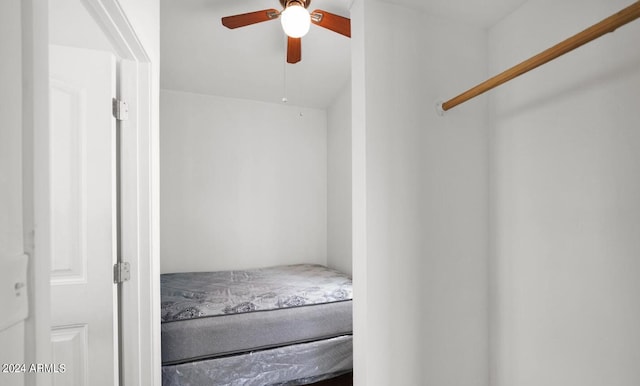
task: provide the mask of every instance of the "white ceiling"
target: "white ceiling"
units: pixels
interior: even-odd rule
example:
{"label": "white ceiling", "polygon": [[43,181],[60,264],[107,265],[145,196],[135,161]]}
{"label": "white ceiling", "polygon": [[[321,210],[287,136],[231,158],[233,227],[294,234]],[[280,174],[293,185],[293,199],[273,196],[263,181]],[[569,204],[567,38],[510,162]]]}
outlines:
{"label": "white ceiling", "polygon": [[[302,40],[302,62],[285,66],[286,40],[278,19],[233,30],[222,27],[220,19],[226,16],[270,8],[281,9],[279,0],[161,0],[161,87],[169,89],[278,103],[286,95],[289,104],[308,107],[327,108],[350,79],[350,39],[325,29],[312,25],[310,32]],[[487,28],[520,6],[525,0],[385,0],[391,3],[421,9],[433,14]],[[321,9],[347,17],[352,0],[312,0],[310,10]],[[286,93],[284,87],[286,75]]]}
{"label": "white ceiling", "polygon": [[451,19],[466,22],[481,27],[490,27],[525,3],[528,0],[383,0],[387,2],[421,9],[435,15],[442,16]]}

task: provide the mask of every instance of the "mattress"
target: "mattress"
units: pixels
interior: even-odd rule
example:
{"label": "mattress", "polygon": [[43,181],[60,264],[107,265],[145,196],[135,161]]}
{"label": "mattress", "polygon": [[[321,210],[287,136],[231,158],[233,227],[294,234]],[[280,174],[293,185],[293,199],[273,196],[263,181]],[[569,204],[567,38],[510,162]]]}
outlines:
{"label": "mattress", "polygon": [[205,385],[228,386],[287,386],[306,385],[343,374],[353,369],[352,350],[352,336],[342,336],[329,339],[254,352],[239,355],[173,365],[162,366],[162,386],[201,386]]}
{"label": "mattress", "polygon": [[163,274],[161,278],[162,310],[162,355],[163,365],[173,365],[290,345],[316,341],[352,333],[352,287],[350,277],[324,266],[303,264],[253,270]]}

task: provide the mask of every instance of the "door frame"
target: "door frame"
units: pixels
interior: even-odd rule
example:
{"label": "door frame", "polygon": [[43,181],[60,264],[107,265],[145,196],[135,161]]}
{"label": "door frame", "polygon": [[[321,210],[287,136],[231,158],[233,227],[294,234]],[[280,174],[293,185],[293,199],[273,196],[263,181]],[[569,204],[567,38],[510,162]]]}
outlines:
{"label": "door frame", "polygon": [[[161,386],[159,280],[160,271],[159,252],[159,176],[158,115],[158,64],[152,61],[148,48],[143,45],[118,0],[81,0],[87,9],[112,43],[119,58],[120,98],[128,102],[130,113],[122,134],[121,162],[122,256],[131,266],[131,279],[122,286],[126,294],[120,308],[122,313],[121,352],[125,359],[121,368],[121,386],[140,385]],[[49,145],[50,141],[49,118],[49,71],[48,67],[49,23],[48,1],[36,0],[24,0],[22,4],[23,88],[23,115],[24,207],[25,250],[31,257],[28,275],[30,302],[25,334],[25,363],[51,363],[50,308],[50,196]],[[52,384],[52,374],[34,373],[26,376],[26,385],[48,386]]]}

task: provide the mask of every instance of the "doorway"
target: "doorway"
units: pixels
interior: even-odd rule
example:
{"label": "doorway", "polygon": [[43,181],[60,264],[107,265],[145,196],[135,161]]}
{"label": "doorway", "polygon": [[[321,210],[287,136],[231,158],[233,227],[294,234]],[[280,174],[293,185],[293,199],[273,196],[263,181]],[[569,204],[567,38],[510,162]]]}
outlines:
{"label": "doorway", "polygon": [[[147,35],[143,43],[137,34],[146,32],[145,19],[131,17],[132,7],[124,9],[117,0],[52,0],[43,3],[26,0],[23,12],[23,23],[27,32],[25,63],[33,99],[26,98],[25,115],[33,117],[32,140],[26,143],[26,153],[33,156],[33,198],[25,204],[35,213],[25,226],[26,232],[35,229],[35,245],[29,250],[33,257],[31,288],[31,318],[28,325],[25,362],[65,365],[64,378],[46,371],[28,375],[26,384],[60,384],[69,385],[102,384],[94,381],[104,375],[104,384],[113,385],[159,384],[159,356],[157,316],[151,305],[158,292],[157,272],[157,186],[155,153],[157,148],[157,103],[153,91],[157,81],[157,67],[147,50],[154,48]],[[104,84],[98,113],[91,112],[87,99],[92,87],[78,86],[83,72],[91,74],[82,81],[113,80]],[[117,255],[130,264],[130,279],[119,286],[121,301],[118,305],[113,266]],[[111,115],[113,96],[128,101],[128,120],[117,125]],[[102,314],[91,322],[81,318],[77,309],[82,307],[81,300],[88,304]],[[98,277],[101,289],[96,293],[84,288],[93,284],[91,263],[100,262]],[[100,114],[100,127],[85,122]],[[91,366],[108,356],[110,363]],[[58,79],[50,80],[55,66]],[[92,355],[93,345],[102,352]],[[119,79],[121,88],[115,89],[115,79]],[[79,123],[84,123],[87,129],[78,129]],[[101,333],[91,336],[98,329]]]}

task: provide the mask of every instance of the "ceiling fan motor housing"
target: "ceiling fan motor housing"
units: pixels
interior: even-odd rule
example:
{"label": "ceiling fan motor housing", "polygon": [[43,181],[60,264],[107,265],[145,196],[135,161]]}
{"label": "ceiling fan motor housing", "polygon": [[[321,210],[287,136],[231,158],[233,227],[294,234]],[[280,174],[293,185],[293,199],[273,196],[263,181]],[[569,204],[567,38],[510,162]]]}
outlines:
{"label": "ceiling fan motor housing", "polygon": [[304,8],[308,8],[311,2],[311,0],[279,0],[283,8],[284,9],[288,7],[290,5],[296,3],[304,7]]}

